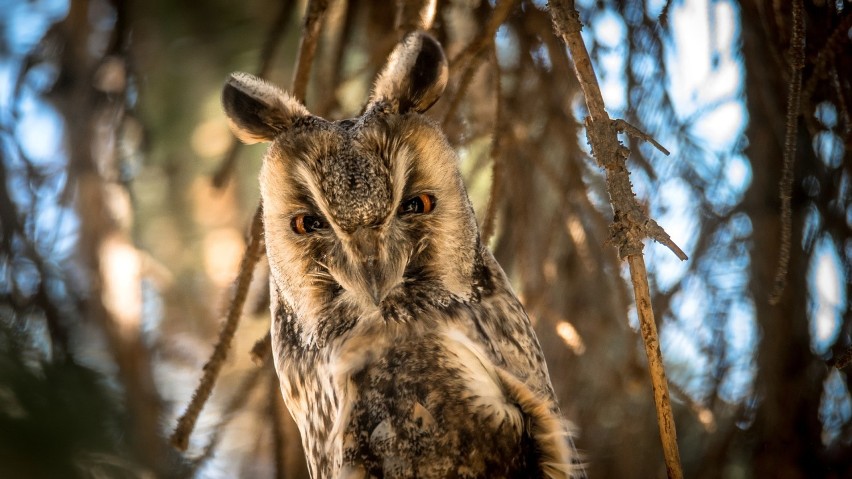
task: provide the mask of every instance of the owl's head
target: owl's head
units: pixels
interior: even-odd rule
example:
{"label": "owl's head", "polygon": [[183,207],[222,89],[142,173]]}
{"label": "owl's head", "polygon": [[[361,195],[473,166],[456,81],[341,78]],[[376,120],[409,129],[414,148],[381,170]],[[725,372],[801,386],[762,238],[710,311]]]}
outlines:
{"label": "owl's head", "polygon": [[408,319],[420,308],[470,299],[474,293],[473,279],[479,258],[478,234],[474,216],[458,167],[458,159],[440,129],[422,114],[436,102],[447,84],[447,63],[440,45],[431,36],[421,32],[409,34],[394,51],[377,80],[364,113],[355,119],[331,121],[312,115],[302,104],[276,87],[247,73],[232,73],[223,90],[223,103],[234,133],[245,142],[271,142],[260,175],[266,245],[274,288],[298,316],[305,337],[320,340],[335,328],[371,315],[397,319]]}

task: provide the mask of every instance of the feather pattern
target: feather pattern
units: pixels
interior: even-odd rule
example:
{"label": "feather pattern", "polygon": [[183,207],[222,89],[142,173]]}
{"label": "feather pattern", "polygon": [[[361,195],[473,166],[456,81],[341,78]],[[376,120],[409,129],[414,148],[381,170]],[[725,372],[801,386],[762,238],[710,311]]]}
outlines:
{"label": "feather pattern", "polygon": [[[422,32],[403,39],[378,79],[367,108],[361,117],[334,122],[311,115],[302,105],[269,84],[239,73],[229,79],[223,99],[232,126],[243,139],[271,141],[260,175],[266,245],[270,272],[273,353],[285,403],[298,424],[312,477],[469,478],[585,477],[565,422],[561,417],[540,345],[523,308],[491,253],[480,242],[475,217],[457,166],[458,158],[438,126],[420,114],[438,99],[446,83],[446,60],[436,41]],[[292,226],[312,217],[311,231]]]}

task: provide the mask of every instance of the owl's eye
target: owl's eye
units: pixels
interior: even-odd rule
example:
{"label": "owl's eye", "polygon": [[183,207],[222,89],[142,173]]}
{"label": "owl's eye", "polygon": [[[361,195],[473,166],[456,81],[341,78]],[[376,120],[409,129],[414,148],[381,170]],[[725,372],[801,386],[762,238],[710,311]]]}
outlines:
{"label": "owl's eye", "polygon": [[302,235],[310,233],[320,229],[326,228],[327,226],[326,222],[320,217],[310,215],[300,214],[293,217],[291,221],[291,229],[297,234]]}
{"label": "owl's eye", "polygon": [[436,201],[433,196],[426,194],[422,194],[410,198],[401,203],[398,209],[398,215],[421,214],[428,214],[434,209]]}

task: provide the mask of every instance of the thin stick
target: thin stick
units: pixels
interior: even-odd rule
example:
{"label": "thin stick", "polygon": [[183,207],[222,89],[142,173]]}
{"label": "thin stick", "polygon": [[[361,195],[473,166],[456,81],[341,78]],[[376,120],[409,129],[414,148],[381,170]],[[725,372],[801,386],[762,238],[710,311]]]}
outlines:
{"label": "thin stick", "polygon": [[[272,64],[272,59],[277,49],[293,10],[293,0],[286,0],[281,2],[281,7],[267,34],[259,57],[256,75],[262,78],[266,77]],[[224,187],[233,171],[242,144],[232,136],[230,146],[218,169],[214,174],[212,180],[213,186],[218,189]]]}
{"label": "thin stick", "polygon": [[640,327],[646,354],[648,359],[658,424],[666,463],[667,475],[670,479],[681,479],[683,475],[680,462],[677,440],[676,427],[671,406],[667,382],[653,310],[651,304],[645,263],[642,255],[631,255],[627,258],[630,269],[630,274],[634,289],[638,314],[640,318]]}
{"label": "thin stick", "polygon": [[456,111],[481,64],[481,57],[478,56],[471,59],[464,71],[452,95],[449,100],[449,104],[441,122],[444,128],[446,128]]}
{"label": "thin stick", "polygon": [[[221,332],[213,354],[204,367],[204,374],[198,387],[194,393],[191,402],[180,419],[171,439],[172,444],[180,450],[185,451],[188,445],[188,440],[200,413],[211,393],[228,351],[239,321],[256,264],[263,252],[263,236],[262,204],[259,204],[254,215],[249,242],[241,262],[235,295],[230,305],[228,315]],[[303,24],[303,29],[291,93],[303,102],[318,37],[320,24],[328,5],[328,0],[311,0],[308,5]]]}
{"label": "thin stick", "polygon": [[453,94],[450,98],[450,102],[441,123],[446,127],[456,110],[480,65],[483,57],[482,53],[484,49],[493,44],[496,32],[501,24],[505,22],[516,3],[516,0],[501,0],[494,8],[487,23],[474,40],[450,61],[449,68],[451,72],[451,76],[455,76],[455,71],[464,71]]}
{"label": "thin stick", "polygon": [[450,61],[450,70],[454,71],[461,65],[470,61],[494,41],[494,37],[500,25],[504,23],[518,0],[501,0],[494,8],[490,17],[487,23],[474,40]]}
{"label": "thin stick", "polygon": [[790,76],[788,88],[786,119],[785,145],[782,168],[782,176],[779,183],[781,206],[781,238],[780,253],[772,291],[769,298],[769,304],[778,304],[786,286],[788,269],[792,244],[792,207],[791,203],[794,174],[793,169],[795,158],[802,85],[802,70],[804,66],[805,55],[804,14],[802,0],[794,0],[792,11],[792,36],[789,50],[790,64]]}
{"label": "thin stick", "polygon": [[328,8],[329,0],[310,0],[308,4],[303,22],[303,32],[300,41],[298,54],[296,60],[297,67],[294,73],[290,94],[297,99],[304,103],[313,60],[316,50],[322,18]]}
{"label": "thin stick", "polygon": [[224,432],[224,429],[233,418],[238,410],[245,406],[257,384],[263,370],[273,370],[271,362],[264,364],[264,368],[255,368],[249,371],[242,380],[225,407],[222,418],[214,428],[211,434],[207,444],[203,449],[203,453],[192,461],[192,468],[195,472],[206,463],[213,455],[215,449],[219,443]]}
{"label": "thin stick", "polygon": [[852,346],[849,346],[846,350],[841,353],[831,360],[829,361],[829,365],[834,367],[839,370],[843,369],[850,364],[852,364]]}
{"label": "thin stick", "polygon": [[260,366],[265,363],[266,360],[271,352],[271,331],[267,331],[265,335],[260,339],[256,341],[250,352],[251,359],[256,365]]}
{"label": "thin stick", "polygon": [[683,477],[676,437],[675,424],[671,408],[666,377],[651,302],[646,270],[642,252],[644,246],[642,242],[647,235],[649,225],[659,228],[652,220],[646,217],[637,203],[630,184],[626,161],[629,150],[619,143],[615,126],[608,116],[592,64],[580,32],[582,27],[573,0],[551,0],[549,4],[555,30],[566,44],[573,60],[574,68],[584,94],[590,116],[586,120],[587,135],[595,158],[605,170],[607,187],[614,213],[614,221],[610,232],[622,258],[628,260],[642,336],[649,365],[659,428],[668,477],[672,479],[679,479]]}
{"label": "thin stick", "polygon": [[253,219],[249,241],[240,265],[240,272],[236,282],[234,297],[231,301],[226,319],[223,324],[213,353],[203,368],[204,373],[190,403],[181,417],[175,430],[170,439],[173,446],[182,451],[187,449],[190,435],[194,428],[201,411],[211,394],[216,381],[226,358],[242,312],[254,271],[254,267],[262,254],[262,208],[258,207]]}
{"label": "thin stick", "polygon": [[496,56],[496,49],[492,48],[491,57],[494,66],[495,116],[495,121],[492,136],[491,150],[490,154],[492,163],[492,183],[481,231],[481,243],[487,246],[495,230],[495,219],[502,187],[502,181],[503,171],[501,157],[504,126],[503,125],[503,97],[501,85],[501,71]]}

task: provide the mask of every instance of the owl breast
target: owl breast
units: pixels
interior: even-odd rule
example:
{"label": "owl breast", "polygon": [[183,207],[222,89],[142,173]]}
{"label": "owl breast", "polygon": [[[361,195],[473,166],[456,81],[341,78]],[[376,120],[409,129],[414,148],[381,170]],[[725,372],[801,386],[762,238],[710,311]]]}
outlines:
{"label": "owl breast", "polygon": [[567,434],[553,397],[540,349],[522,307],[510,294],[504,278],[488,255],[479,274],[481,297],[475,302],[420,303],[416,322],[389,321],[380,315],[363,318],[322,348],[314,350],[294,347],[297,323],[286,315],[278,315],[274,325],[277,367],[286,384],[282,383],[286,402],[303,430],[306,451],[315,459],[313,477],[480,478],[567,477],[570,466]]}
{"label": "owl breast", "polygon": [[342,466],[344,470],[362,472],[364,476],[396,478],[441,477],[529,477],[531,459],[534,454],[529,437],[524,438],[522,411],[504,395],[498,376],[478,356],[482,355],[458,329],[410,336],[391,345],[380,357],[353,376],[355,400],[342,441]]}

